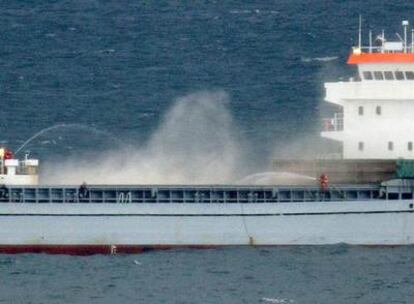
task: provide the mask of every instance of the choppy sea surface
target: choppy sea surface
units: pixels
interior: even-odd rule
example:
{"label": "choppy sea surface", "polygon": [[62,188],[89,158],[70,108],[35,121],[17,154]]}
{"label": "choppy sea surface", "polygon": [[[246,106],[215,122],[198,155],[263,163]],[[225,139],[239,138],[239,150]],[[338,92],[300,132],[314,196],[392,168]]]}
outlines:
{"label": "choppy sea surface", "polygon": [[[336,111],[323,102],[323,82],[349,78],[355,71],[344,63],[351,46],[356,43],[359,13],[363,15],[365,42],[367,30],[372,28],[374,35],[385,29],[391,40],[401,29],[401,20],[414,16],[413,1],[333,1],[291,0],[245,2],[241,1],[58,1],[1,1],[0,6],[0,143],[38,157],[48,169],[42,173],[45,181],[75,182],[105,175],[105,170],[114,172],[112,164],[122,159],[123,174],[114,175],[121,182],[228,182],[256,172],[268,171],[271,158],[295,155],[307,156],[338,149],[333,145],[319,138],[320,118]],[[0,302],[11,303],[412,303],[414,294],[414,247],[372,248],[338,245],[273,248],[236,248],[209,250],[174,250],[126,256],[99,256],[83,257],[32,255],[0,256]],[[101,171],[91,168],[82,172],[88,163],[105,165]]]}
{"label": "choppy sea surface", "polygon": [[269,248],[239,248],[204,250],[179,250],[152,252],[138,255],[78,257],[37,255],[0,255],[0,302],[5,303],[411,303],[414,295],[414,266],[413,247],[384,248],[351,247],[343,245],[336,246],[308,246]]}

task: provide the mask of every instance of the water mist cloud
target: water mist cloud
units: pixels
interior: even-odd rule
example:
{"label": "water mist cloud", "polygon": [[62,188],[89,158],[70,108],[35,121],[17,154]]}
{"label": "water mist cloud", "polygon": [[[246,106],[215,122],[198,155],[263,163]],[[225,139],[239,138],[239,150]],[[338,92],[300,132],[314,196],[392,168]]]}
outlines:
{"label": "water mist cloud", "polygon": [[46,164],[41,176],[42,184],[78,184],[84,181],[90,184],[178,184],[231,183],[242,176],[240,170],[243,164],[242,149],[232,118],[228,109],[229,97],[223,92],[218,92],[197,92],[177,99],[172,108],[168,111],[158,129],[144,145],[136,147],[125,147],[118,150],[99,155],[92,159],[71,159],[59,164]]}

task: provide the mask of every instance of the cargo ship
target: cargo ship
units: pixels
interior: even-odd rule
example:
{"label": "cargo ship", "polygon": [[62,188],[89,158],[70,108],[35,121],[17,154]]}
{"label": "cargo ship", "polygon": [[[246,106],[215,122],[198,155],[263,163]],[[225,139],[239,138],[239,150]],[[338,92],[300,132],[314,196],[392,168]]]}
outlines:
{"label": "cargo ship", "polygon": [[196,248],[208,248],[220,246],[323,245],[342,243],[360,245],[403,245],[414,244],[414,61],[414,37],[407,39],[408,21],[403,21],[404,38],[397,41],[388,41],[383,33],[373,41],[370,31],[368,46],[362,46],[361,29],[359,33],[358,45],[354,47],[348,59],[348,64],[357,66],[357,75],[347,81],[326,83],[326,101],[338,105],[338,112],[324,121],[321,135],[342,144],[341,154],[334,157],[311,160],[274,160],[272,169],[314,177],[315,182],[290,186],[282,184],[256,185],[130,185],[42,185],[38,179],[38,160],[27,157],[20,161],[7,149],[0,149],[0,253],[40,252],[61,254],[97,254],[135,253],[148,250],[185,247]]}

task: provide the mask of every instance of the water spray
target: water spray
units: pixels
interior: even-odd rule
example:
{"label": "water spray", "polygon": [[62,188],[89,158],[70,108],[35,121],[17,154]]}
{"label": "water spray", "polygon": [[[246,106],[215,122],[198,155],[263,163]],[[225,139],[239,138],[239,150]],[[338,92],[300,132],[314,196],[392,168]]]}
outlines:
{"label": "water spray", "polygon": [[46,133],[56,129],[63,128],[74,128],[83,129],[97,134],[106,136],[116,140],[116,141],[121,142],[118,138],[115,137],[111,134],[105,131],[100,130],[83,124],[77,123],[73,123],[69,124],[59,124],[49,127],[43,129],[36,133],[25,141],[15,152],[16,155],[25,147],[31,142],[40,136]]}

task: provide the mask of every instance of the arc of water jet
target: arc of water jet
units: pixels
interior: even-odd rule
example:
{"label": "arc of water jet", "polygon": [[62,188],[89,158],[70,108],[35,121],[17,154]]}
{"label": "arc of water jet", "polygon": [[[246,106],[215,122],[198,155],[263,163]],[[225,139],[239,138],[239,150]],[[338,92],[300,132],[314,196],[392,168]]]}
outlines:
{"label": "arc of water jet", "polygon": [[262,172],[249,175],[243,178],[237,182],[235,183],[242,184],[248,184],[252,183],[259,182],[264,179],[278,178],[295,179],[314,181],[318,180],[317,179],[313,177],[305,175],[289,172],[269,171],[271,172]]}
{"label": "arc of water jet", "polygon": [[98,134],[102,134],[117,140],[117,141],[122,143],[123,142],[119,139],[111,135],[110,133],[90,127],[89,126],[77,123],[73,123],[71,124],[59,124],[49,127],[43,129],[36,133],[25,141],[15,152],[15,156],[16,155],[26,146],[32,141],[47,132],[60,128],[77,128],[91,130]]}

